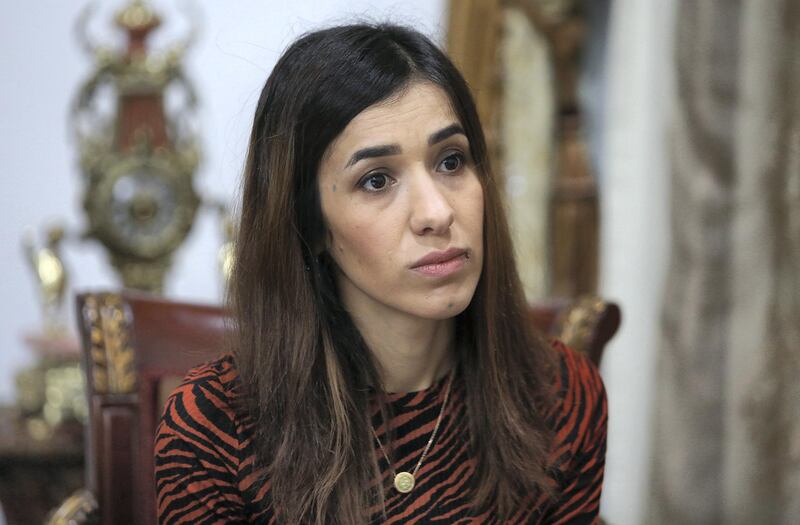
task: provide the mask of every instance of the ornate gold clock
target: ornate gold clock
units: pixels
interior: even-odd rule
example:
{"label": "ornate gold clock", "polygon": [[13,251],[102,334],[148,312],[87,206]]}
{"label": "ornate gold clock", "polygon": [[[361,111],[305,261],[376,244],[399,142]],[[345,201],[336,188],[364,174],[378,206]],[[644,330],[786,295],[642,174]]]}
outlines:
{"label": "ornate gold clock", "polygon": [[[190,123],[196,104],[194,92],[182,73],[181,60],[188,46],[188,40],[163,53],[150,53],[144,45],[149,33],[160,24],[160,18],[141,0],[135,0],[117,14],[116,22],[127,34],[127,48],[117,52],[86,43],[96,62],[95,72],[82,86],[73,111],[73,122],[81,150],[80,161],[85,183],[83,203],[88,219],[87,236],[100,241],[109,253],[111,262],[127,287],[160,292],[174,253],[190,232],[200,201],[192,183],[199,156],[195,138]],[[87,18],[83,16],[79,27],[83,28]]]}

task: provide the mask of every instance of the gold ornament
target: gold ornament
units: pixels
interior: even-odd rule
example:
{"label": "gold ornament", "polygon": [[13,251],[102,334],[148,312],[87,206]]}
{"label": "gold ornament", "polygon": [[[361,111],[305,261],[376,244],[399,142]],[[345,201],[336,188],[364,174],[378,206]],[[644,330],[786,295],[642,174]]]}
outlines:
{"label": "gold ornament", "polygon": [[394,485],[397,490],[402,493],[408,493],[412,491],[416,482],[415,478],[434,441],[439,429],[449,397],[455,369],[452,369],[449,375],[442,405],[433,430],[429,439],[412,473],[404,471],[396,472],[380,440],[375,432],[374,428],[371,428],[373,435],[383,454],[385,459],[391,470],[395,473],[394,480]]}
{"label": "gold ornament", "polygon": [[47,241],[45,245],[37,249],[32,230],[28,232],[22,240],[23,249],[36,278],[43,315],[44,335],[55,336],[61,335],[66,330],[63,307],[67,281],[67,273],[62,259],[60,247],[64,234],[64,229],[60,226],[53,226],[47,232]]}
{"label": "gold ornament", "polygon": [[408,493],[412,491],[415,485],[415,477],[410,473],[402,471],[396,474],[394,478],[394,485],[397,490],[402,493]]}
{"label": "gold ornament", "polygon": [[[129,34],[126,50],[115,52],[89,44],[84,33],[83,40],[97,62],[95,72],[81,87],[72,115],[74,128],[80,147],[80,164],[86,181],[83,201],[89,224],[87,236],[100,241],[109,253],[111,262],[120,275],[126,287],[160,292],[174,253],[186,239],[201,201],[193,186],[193,177],[199,158],[195,135],[189,125],[196,103],[195,93],[183,74],[181,62],[189,41],[179,43],[163,53],[150,52],[145,45],[148,34],[160,24],[160,18],[141,0],[134,0],[116,16],[117,24]],[[163,104],[168,94],[180,102],[168,108]],[[86,21],[83,16],[79,23],[79,33]],[[102,109],[110,104],[115,107],[112,112]]]}

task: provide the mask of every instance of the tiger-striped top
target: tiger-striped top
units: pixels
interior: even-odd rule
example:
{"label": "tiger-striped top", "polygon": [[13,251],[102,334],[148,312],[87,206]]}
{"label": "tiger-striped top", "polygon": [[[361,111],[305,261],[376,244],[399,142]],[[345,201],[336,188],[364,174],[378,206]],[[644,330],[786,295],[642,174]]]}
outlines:
{"label": "tiger-striped top", "polygon": [[[224,357],[192,370],[184,382],[169,398],[155,439],[156,477],[159,523],[166,524],[276,523],[269,496],[269,483],[259,483],[253,470],[254,456],[251,424],[233,409],[239,379],[231,356]],[[556,343],[560,358],[560,373],[556,380],[557,403],[548,420],[554,435],[550,469],[558,487],[557,498],[531,497],[505,523],[522,524],[597,524],[603,476],[606,441],[607,408],[604,388],[596,368],[584,357]],[[416,477],[418,482],[410,494],[387,491],[386,509],[372,509],[375,523],[407,524],[422,523],[458,524],[499,523],[490,511],[478,516],[472,515],[469,500],[469,487],[475,472],[475,462],[469,451],[463,385],[456,374],[438,435]],[[387,395],[393,414],[390,424],[394,430],[396,470],[412,471],[433,429],[440,411],[446,379],[442,378],[424,391]],[[385,486],[392,470],[375,444]],[[385,428],[376,427],[377,436],[384,438]]]}

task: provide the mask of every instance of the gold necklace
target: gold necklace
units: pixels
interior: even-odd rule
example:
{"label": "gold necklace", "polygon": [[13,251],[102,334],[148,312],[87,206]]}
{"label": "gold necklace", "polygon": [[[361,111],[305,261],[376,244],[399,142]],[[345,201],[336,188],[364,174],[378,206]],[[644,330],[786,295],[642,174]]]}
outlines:
{"label": "gold necklace", "polygon": [[377,443],[394,475],[394,485],[397,490],[402,493],[408,493],[412,491],[416,482],[416,476],[437,435],[449,397],[454,373],[454,368],[449,375],[448,381],[445,392],[445,396],[433,431],[412,473],[406,471],[396,472],[380,440],[372,426],[370,427]]}

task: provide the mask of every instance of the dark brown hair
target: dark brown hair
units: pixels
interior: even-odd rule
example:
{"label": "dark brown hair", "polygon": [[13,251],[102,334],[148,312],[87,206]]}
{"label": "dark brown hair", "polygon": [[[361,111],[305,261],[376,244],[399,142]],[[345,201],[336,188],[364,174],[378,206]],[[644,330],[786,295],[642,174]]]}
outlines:
{"label": "dark brown hair", "polygon": [[494,503],[501,514],[509,511],[522,493],[547,490],[545,463],[550,443],[544,420],[552,368],[550,348],[531,332],[501,199],[489,168],[484,137],[468,87],[452,63],[431,41],[416,31],[397,26],[357,24],[326,29],[303,36],[287,49],[270,75],[258,101],[244,176],[243,197],[230,299],[235,321],[234,354],[245,393],[245,408],[256,422],[255,446],[260,468],[271,484],[272,503],[281,519],[289,523],[334,523],[350,525],[367,522],[366,510],[385,496],[368,491],[378,477],[368,416],[369,386],[382,384],[373,357],[338,298],[332,259],[320,250],[324,228],[317,185],[318,166],[326,149],[356,115],[419,80],[434,83],[447,94],[467,136],[484,192],[484,267],[471,305],[455,320],[459,364],[463,370],[472,452],[477,459],[476,511]]}

